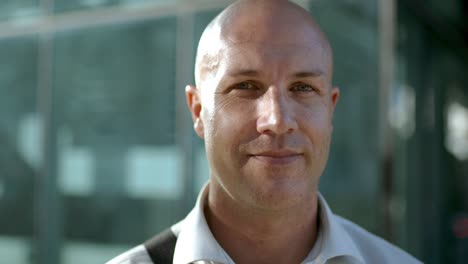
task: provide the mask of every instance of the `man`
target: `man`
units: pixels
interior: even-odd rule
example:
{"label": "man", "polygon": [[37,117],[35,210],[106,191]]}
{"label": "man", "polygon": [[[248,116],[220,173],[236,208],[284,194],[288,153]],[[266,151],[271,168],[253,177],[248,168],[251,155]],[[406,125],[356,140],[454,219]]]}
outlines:
{"label": "man", "polygon": [[139,263],[288,263],[421,263],[408,254],[332,213],[324,199],[318,192],[318,183],[327,162],[331,137],[333,112],[339,97],[339,89],[332,86],[332,51],[328,40],[308,13],[301,8],[285,0],[242,0],[229,6],[209,24],[202,36],[198,47],[195,72],[196,86],[186,86],[187,103],[193,118],[195,131],[204,140],[210,168],[210,180],[200,193],[196,206],[186,218],[152,240],[131,250],[112,260],[108,264]]}

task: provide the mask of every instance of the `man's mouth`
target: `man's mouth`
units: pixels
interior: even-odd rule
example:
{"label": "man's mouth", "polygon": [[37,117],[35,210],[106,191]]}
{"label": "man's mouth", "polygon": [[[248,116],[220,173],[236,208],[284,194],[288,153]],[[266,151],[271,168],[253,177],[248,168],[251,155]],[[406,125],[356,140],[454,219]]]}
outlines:
{"label": "man's mouth", "polygon": [[291,163],[296,161],[302,158],[303,154],[299,152],[291,150],[283,149],[279,150],[272,150],[251,154],[250,157],[251,157],[258,161],[271,165],[283,165]]}

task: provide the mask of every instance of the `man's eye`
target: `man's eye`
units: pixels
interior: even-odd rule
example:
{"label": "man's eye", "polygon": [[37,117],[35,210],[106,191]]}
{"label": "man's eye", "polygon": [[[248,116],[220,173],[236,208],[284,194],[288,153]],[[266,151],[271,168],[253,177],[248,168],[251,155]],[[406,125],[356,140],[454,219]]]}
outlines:
{"label": "man's eye", "polygon": [[249,82],[242,82],[237,84],[232,88],[236,89],[243,90],[249,90],[256,89],[255,85]]}
{"label": "man's eye", "polygon": [[302,83],[298,83],[293,86],[293,91],[302,92],[314,92],[315,90],[315,88],[308,84]]}

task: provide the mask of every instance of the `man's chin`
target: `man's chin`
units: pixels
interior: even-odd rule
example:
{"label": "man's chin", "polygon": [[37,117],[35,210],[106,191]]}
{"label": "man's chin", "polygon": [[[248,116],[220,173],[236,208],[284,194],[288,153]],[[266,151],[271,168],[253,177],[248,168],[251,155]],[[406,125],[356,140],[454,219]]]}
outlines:
{"label": "man's chin", "polygon": [[301,183],[297,181],[293,183],[289,182],[290,183],[284,182],[277,182],[274,184],[266,184],[257,189],[251,189],[251,201],[253,205],[261,209],[271,211],[280,211],[295,207],[300,204],[304,204],[308,201],[312,202],[314,200],[310,198],[314,196],[314,190],[312,187],[308,187],[306,182]]}

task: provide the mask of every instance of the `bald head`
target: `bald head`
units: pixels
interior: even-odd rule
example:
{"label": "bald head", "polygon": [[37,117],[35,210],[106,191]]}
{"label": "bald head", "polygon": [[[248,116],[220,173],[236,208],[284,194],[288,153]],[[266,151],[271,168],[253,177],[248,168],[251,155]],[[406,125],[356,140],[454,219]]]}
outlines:
{"label": "bald head", "polygon": [[223,51],[231,46],[244,43],[253,43],[269,45],[285,45],[301,47],[319,48],[327,58],[330,75],[332,71],[332,52],[331,47],[326,37],[322,32],[317,24],[308,12],[299,6],[286,0],[241,0],[232,4],[217,16],[206,28],[203,33],[198,46],[195,69],[195,77],[197,85],[199,87],[207,75],[216,73],[223,56]]}

